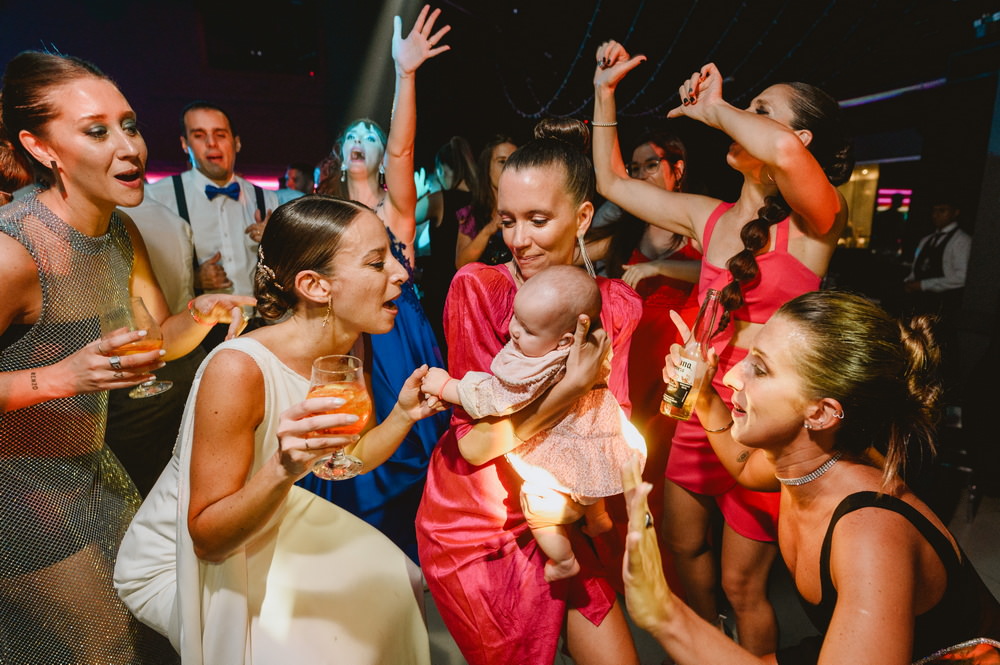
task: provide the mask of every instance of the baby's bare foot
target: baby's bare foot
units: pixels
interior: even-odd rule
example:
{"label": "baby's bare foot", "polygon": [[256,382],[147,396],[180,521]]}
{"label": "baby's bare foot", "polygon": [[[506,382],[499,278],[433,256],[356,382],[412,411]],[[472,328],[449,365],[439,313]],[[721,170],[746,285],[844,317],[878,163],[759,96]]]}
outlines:
{"label": "baby's bare foot", "polygon": [[587,519],[585,525],[582,530],[587,535],[591,537],[595,537],[612,529],[613,525],[612,521],[608,513],[604,512],[599,516]]}
{"label": "baby's bare foot", "polygon": [[547,582],[552,582],[574,576],[579,573],[580,567],[575,556],[560,562],[557,562],[551,559],[548,560],[544,568],[544,577]]}

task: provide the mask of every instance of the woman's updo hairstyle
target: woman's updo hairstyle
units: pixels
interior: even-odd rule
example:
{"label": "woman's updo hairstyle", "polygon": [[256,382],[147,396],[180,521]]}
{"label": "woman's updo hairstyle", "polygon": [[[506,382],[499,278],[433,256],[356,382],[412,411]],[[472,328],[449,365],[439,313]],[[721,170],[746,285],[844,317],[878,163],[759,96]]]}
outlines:
{"label": "woman's updo hairstyle", "polygon": [[34,51],[24,51],[9,61],[4,73],[0,95],[0,150],[13,150],[15,159],[28,171],[33,173],[37,179],[49,185],[54,184],[54,176],[49,165],[43,165],[26,150],[19,137],[21,131],[25,130],[36,136],[44,137],[46,125],[58,115],[55,97],[50,94],[53,88],[88,77],[114,82],[93,64],[79,58]]}
{"label": "woman's updo hairstyle", "polygon": [[361,203],[317,194],[300,197],[282,205],[275,209],[266,227],[259,246],[257,263],[254,279],[258,313],[267,320],[279,319],[298,304],[299,298],[294,289],[295,276],[301,271],[310,270],[327,275],[334,257],[337,253],[344,232],[361,213],[372,211]]}
{"label": "woman's updo hairstyle", "polygon": [[[812,85],[800,82],[782,83],[792,91],[788,101],[793,114],[791,130],[809,130],[813,136],[807,148],[816,159],[832,185],[837,186],[849,180],[854,164],[853,147],[844,127],[839,106],[835,100],[822,90]],[[728,324],[731,312],[744,305],[743,288],[757,280],[759,269],[755,256],[767,247],[770,239],[770,227],[788,217],[792,210],[779,192],[765,198],[764,206],[758,210],[758,217],[744,225],[740,234],[745,248],[728,260],[727,266],[734,278],[721,292],[721,301],[725,311],[720,324],[720,331]]]}
{"label": "woman's updo hairstyle", "polygon": [[575,205],[592,200],[595,189],[595,178],[593,166],[589,157],[590,147],[590,130],[582,121],[566,118],[553,118],[540,121],[534,128],[534,139],[518,149],[507,160],[504,169],[546,168],[557,164],[565,174],[565,190],[571,197]]}
{"label": "woman's updo hairstyle", "polygon": [[862,296],[832,291],[817,291],[802,295],[783,305],[774,315],[797,325],[805,340],[794,350],[798,371],[810,399],[835,398],[843,407],[843,418],[836,436],[835,448],[861,458],[870,447],[886,456],[882,486],[888,488],[904,469],[910,446],[916,446],[914,452],[933,451],[933,440],[941,390],[938,374],[940,352],[931,330],[932,318],[918,315],[905,325]]}

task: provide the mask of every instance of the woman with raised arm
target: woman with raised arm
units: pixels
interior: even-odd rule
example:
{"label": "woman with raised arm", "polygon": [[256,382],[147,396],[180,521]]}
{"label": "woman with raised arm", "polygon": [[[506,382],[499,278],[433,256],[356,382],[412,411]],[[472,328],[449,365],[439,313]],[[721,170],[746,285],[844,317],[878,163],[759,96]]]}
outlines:
{"label": "woman with raised arm", "polygon": [[940,355],[926,316],[902,323],[860,296],[827,291],[804,294],[783,305],[757,335],[748,356],[722,379],[732,391],[731,408],[711,389],[697,403],[719,457],[744,486],[780,493],[779,546],[803,606],[821,635],[762,658],[733,644],[672,594],[659,573],[657,544],[645,524],[647,485],[641,484],[634,468],[625,482],[637,488],[629,500],[630,519],[625,577],[628,608],[638,625],[651,632],[679,665],[861,663],[905,665],[953,645],[981,637],[1000,639],[1000,608],[942,522],[900,479],[903,462],[921,447],[931,448],[941,387],[937,375]]}
{"label": "woman with raised arm", "polygon": [[[699,241],[704,251],[699,287],[700,298],[710,288],[722,290],[725,313],[720,332],[713,341],[725,369],[742,360],[764,322],[783,303],[800,294],[818,288],[847,218],[847,206],[835,186],[847,180],[852,167],[851,149],[840,128],[837,103],[815,87],[799,83],[775,84],[757,95],[745,111],[728,104],[722,97],[722,76],[714,65],[708,63],[681,85],[681,103],[667,117],[687,116],[723,131],[734,139],[726,161],[744,177],[739,199],[731,204],[708,197],[665,191],[627,176],[618,148],[613,91],[625,75],[644,60],[644,56],[631,57],[618,42],[607,42],[598,49],[595,78],[594,157],[599,192],[645,221]],[[769,495],[751,493],[737,486],[713,454],[697,415],[677,426],[667,466],[663,528],[688,601],[703,618],[714,621],[717,615],[715,562],[708,540],[710,514],[718,508],[726,520],[721,547],[722,586],[732,606],[741,643],[757,654],[774,650],[777,624],[766,594],[767,573],[775,556],[777,502]],[[729,390],[717,384],[725,397]]]}
{"label": "woman with raised arm", "polygon": [[[662,510],[663,476],[676,421],[661,415],[660,404],[664,388],[659,363],[650,359],[664,357],[677,339],[677,330],[670,316],[671,310],[686,311],[691,307],[697,308],[695,285],[699,278],[701,250],[690,238],[647,223],[624,211],[619,218],[600,227],[592,226],[587,235],[587,251],[593,261],[603,260],[605,276],[621,279],[634,288],[643,300],[643,313],[632,339],[629,362],[629,394],[633,404],[632,421],[647,440],[648,455],[642,476],[654,484],[655,516],[659,517]],[[643,136],[634,149],[626,169],[630,177],[644,181],[667,191],[684,192],[687,179],[687,158],[685,144],[675,135],[658,131]]]}
{"label": "woman with raised arm", "polygon": [[[238,306],[254,304],[254,298],[205,294],[189,303],[189,311],[172,316],[157,284],[139,230],[116,206],[135,206],[142,202],[146,149],[134,112],[116,85],[94,65],[73,57],[25,51],[8,62],[3,79],[0,149],[14,149],[13,157],[45,186],[0,210],[0,280],[5,286],[0,305],[0,535],[5,552],[0,558],[0,642],[5,661],[133,664],[173,659],[168,646],[158,654],[140,640],[139,625],[113,593],[111,577],[117,545],[141,498],[105,441],[108,390],[137,386],[168,360],[188,354],[217,321],[231,322],[230,336],[242,320]],[[117,331],[101,337],[99,313],[109,307],[128,307],[130,296],[140,296],[163,332],[162,348],[128,355],[115,349],[142,340],[146,331]]]}
{"label": "woman with raised arm", "polygon": [[[396,324],[390,332],[371,336],[372,351],[371,382],[378,422],[388,417],[412,368],[422,365],[443,366],[440,350],[413,286],[416,190],[413,174],[413,150],[416,128],[416,73],[421,64],[451,48],[438,44],[451,27],[434,28],[441,11],[424,5],[410,33],[403,38],[400,17],[395,18],[392,48],[396,79],[393,113],[388,137],[375,122],[363,119],[350,123],[338,142],[342,147],[342,197],[369,205],[385,224],[394,257],[406,268],[409,278],[404,284]],[[417,556],[413,520],[419,503],[431,450],[447,426],[448,414],[442,413],[418,422],[389,461],[374,472],[348,482],[327,481],[309,474],[300,485],[340,505],[383,531],[416,561]]]}
{"label": "woman with raised arm", "polygon": [[[613,352],[609,389],[628,411],[627,362],[630,335],[640,315],[641,304],[635,292],[621,281],[600,278],[602,329],[588,336],[586,316],[580,318],[564,378],[524,409],[508,416],[474,419],[456,406],[451,425],[432,455],[427,484],[417,518],[417,532],[423,570],[441,616],[470,665],[553,662],[561,633],[576,664],[634,664],[638,661],[624,617],[610,582],[617,579],[615,548],[621,547],[619,530],[591,540],[575,525],[569,528],[572,548],[582,569],[576,576],[549,584],[543,576],[547,557],[533,540],[519,501],[521,478],[504,456],[524,441],[561,420],[576,400],[600,381],[602,360],[609,345]],[[514,259],[505,265],[468,264],[457,272],[446,301],[445,329],[449,344],[451,373],[462,376],[469,371],[488,371],[494,356],[507,342],[514,298],[522,283],[548,266],[571,264],[592,218],[593,169],[583,151],[588,130],[580,122],[543,123],[536,128],[536,138],[510,155],[499,179],[498,208],[505,241]]]}

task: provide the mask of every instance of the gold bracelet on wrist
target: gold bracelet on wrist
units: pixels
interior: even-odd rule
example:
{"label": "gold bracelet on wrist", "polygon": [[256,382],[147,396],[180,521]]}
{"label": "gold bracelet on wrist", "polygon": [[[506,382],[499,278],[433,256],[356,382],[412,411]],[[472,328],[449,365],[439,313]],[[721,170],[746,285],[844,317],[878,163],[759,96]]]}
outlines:
{"label": "gold bracelet on wrist", "polygon": [[193,320],[198,324],[205,326],[210,327],[214,326],[214,324],[201,318],[197,310],[194,306],[194,299],[189,301],[187,306],[188,312]]}
{"label": "gold bracelet on wrist", "polygon": [[730,429],[734,425],[734,421],[732,418],[727,424],[719,428],[715,429],[710,429],[703,426],[703,430],[707,433],[719,433],[724,432]]}

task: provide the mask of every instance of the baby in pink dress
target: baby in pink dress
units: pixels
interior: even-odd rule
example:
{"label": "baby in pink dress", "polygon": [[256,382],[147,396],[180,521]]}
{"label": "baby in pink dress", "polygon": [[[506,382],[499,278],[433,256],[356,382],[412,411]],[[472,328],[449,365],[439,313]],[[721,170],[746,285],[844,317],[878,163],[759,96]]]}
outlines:
{"label": "baby in pink dress", "polygon": [[[564,526],[586,517],[585,533],[594,536],[612,528],[602,498],[623,492],[620,470],[635,453],[645,462],[645,443],[606,386],[602,384],[578,399],[559,423],[521,443],[505,457],[523,480],[520,497],[522,510],[538,545],[549,558],[544,570],[548,582],[574,576],[580,570]],[[423,379],[422,390],[453,404],[459,404],[474,418],[508,415],[525,407],[563,377],[579,314],[586,314],[595,325],[600,323],[601,295],[596,283],[585,271],[573,266],[553,266],[528,279],[515,296],[509,329],[511,340],[492,360],[491,373],[469,372],[460,380],[452,378],[445,370],[433,367]],[[610,358],[605,365],[605,380],[610,367]]]}

